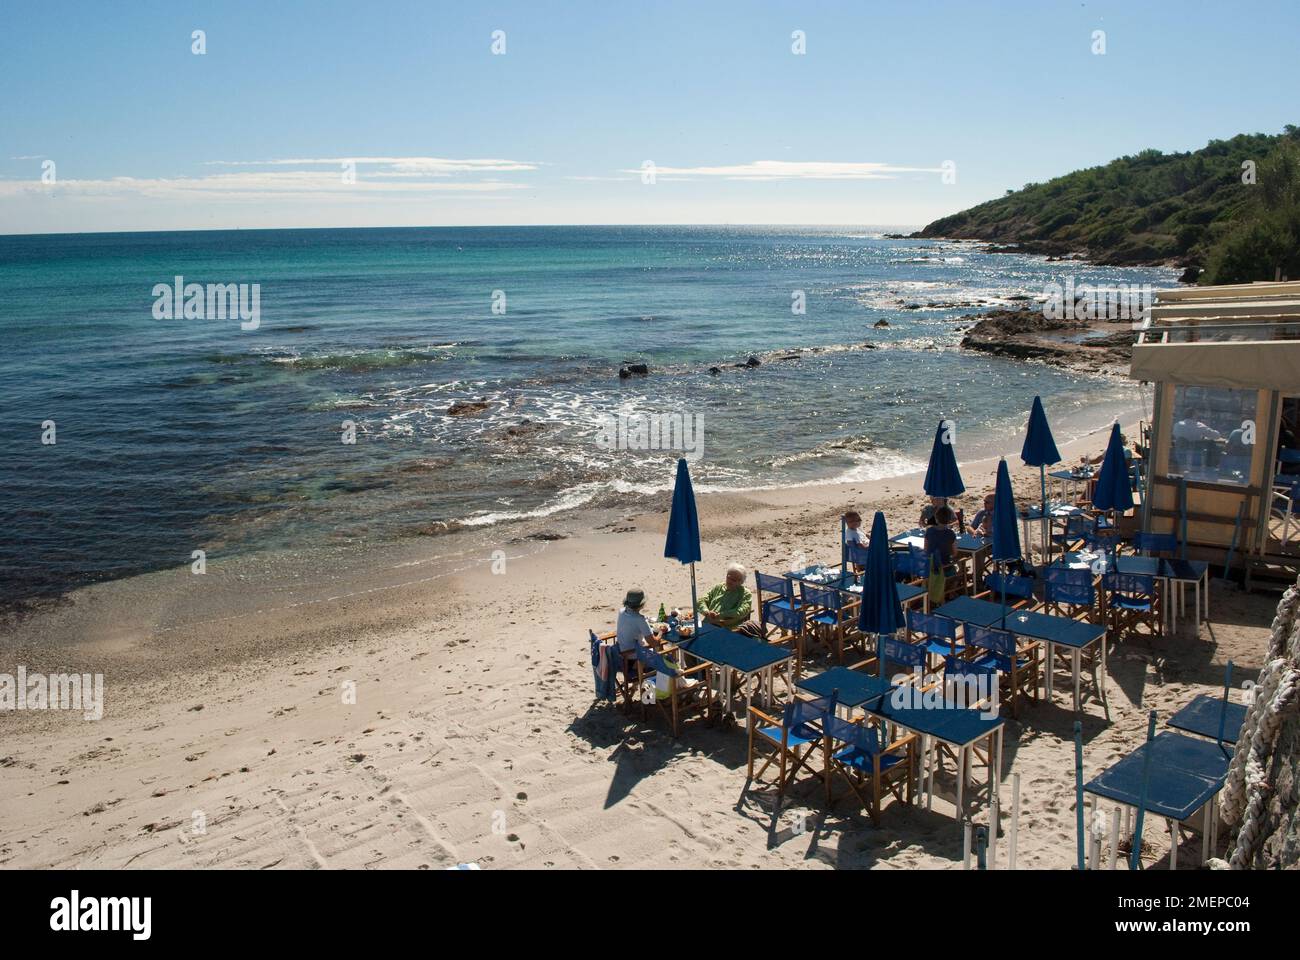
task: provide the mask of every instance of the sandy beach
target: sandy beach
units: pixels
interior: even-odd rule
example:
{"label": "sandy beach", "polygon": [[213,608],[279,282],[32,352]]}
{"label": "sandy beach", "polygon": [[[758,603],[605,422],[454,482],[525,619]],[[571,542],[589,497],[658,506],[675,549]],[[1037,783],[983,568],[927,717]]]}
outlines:
{"label": "sandy beach", "polygon": [[[847,799],[826,811],[811,784],[798,788],[774,824],[770,792],[746,792],[744,731],[688,724],[680,737],[594,700],[586,630],[609,628],[626,587],[644,586],[651,607],[688,602],[687,571],[662,558],[667,497],[637,516],[552,516],[541,533],[495,530],[435,563],[420,542],[366,556],[348,568],[320,557],[285,578],[257,559],[198,577],[183,569],[90,587],[6,626],[11,669],[101,671],[105,676],[105,717],[89,723],[78,713],[25,711],[0,715],[0,867],[438,868],[463,862],[500,867],[960,867],[961,845],[950,802],[937,798],[933,810],[888,806],[878,829]],[[1167,715],[1198,692],[1217,692],[1226,658],[1235,660],[1237,682],[1255,677],[1276,598],[1217,590],[1209,624],[1111,654],[1109,725],[1094,702],[1084,711],[1085,773],[1089,777],[1142,741],[1148,708]],[[885,509],[892,530],[911,523],[921,501],[919,473],[869,483],[699,497],[704,553],[700,583],[712,585],[732,559],[760,569],[786,569],[796,555],[830,562],[838,552],[838,515],[847,506]],[[1054,703],[1030,708],[1007,726],[1003,780],[1021,776],[1020,865],[1067,868],[1073,859],[1072,711],[1059,685]],[[970,494],[992,485],[995,459],[962,465]],[[1037,474],[1011,459],[1018,497],[1037,498]],[[1151,863],[1160,866],[1169,835],[1155,824],[1147,832]],[[1097,433],[1062,449],[1067,460],[1103,445]]]}

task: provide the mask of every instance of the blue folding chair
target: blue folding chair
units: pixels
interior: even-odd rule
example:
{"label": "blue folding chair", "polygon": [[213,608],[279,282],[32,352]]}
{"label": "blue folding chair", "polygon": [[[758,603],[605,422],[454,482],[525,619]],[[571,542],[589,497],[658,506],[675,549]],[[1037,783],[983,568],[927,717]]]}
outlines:
{"label": "blue folding chair", "polygon": [[852,618],[850,611],[851,601],[839,590],[824,588],[800,581],[801,600],[806,611],[805,636],[812,635],[825,645],[827,650],[833,653],[838,663],[842,662],[846,632],[852,628]]}
{"label": "blue folding chair", "polygon": [[[881,637],[878,649],[878,659],[875,665],[880,675],[893,680],[900,676],[897,668],[902,668],[902,675],[897,684],[910,684],[914,682],[916,668],[920,668],[921,687],[924,688],[928,675],[929,652],[924,644],[907,642],[891,635]],[[867,669],[871,669],[871,663],[867,661]]]}
{"label": "blue folding chair", "polygon": [[972,666],[992,671],[1006,688],[1013,715],[1018,717],[1021,697],[1027,693],[1037,704],[1039,697],[1039,671],[1042,643],[1036,640],[1020,645],[1015,635],[1008,631],[965,622],[963,629],[964,637],[973,654],[969,662]]}
{"label": "blue folding chair", "polygon": [[1044,585],[1044,609],[1054,615],[1092,622],[1097,621],[1096,590],[1091,569],[1078,569],[1050,566],[1042,569],[1041,574]]}
{"label": "blue folding chair", "polygon": [[985,590],[975,595],[976,599],[985,599],[995,602],[1001,602],[1004,596],[1010,609],[1030,608],[1035,603],[1034,582],[1031,578],[1001,572],[993,572],[984,577]]}
{"label": "blue folding chair", "polygon": [[1087,538],[1095,529],[1095,521],[1087,515],[1072,515],[1067,518],[1064,533],[1053,533],[1050,538],[1052,542],[1059,545],[1065,553],[1075,550],[1086,542]]}
{"label": "blue folding chair", "polygon": [[1163,617],[1160,608],[1160,598],[1156,576],[1110,572],[1105,575],[1104,584],[1107,608],[1111,622],[1110,627],[1117,641],[1124,639],[1129,632],[1136,635],[1139,627],[1146,627],[1152,635],[1159,636],[1163,634]]}
{"label": "blue folding chair", "polygon": [[[867,723],[847,721],[832,715],[827,718],[826,729],[832,748],[830,759],[831,771],[842,776],[868,813],[874,825],[878,826],[883,799],[890,795],[909,805],[913,802],[919,738],[916,734],[908,733],[886,744],[882,726]],[[828,801],[832,799],[830,777],[827,781]]]}
{"label": "blue folding chair", "polygon": [[903,550],[892,550],[890,555],[896,579],[904,580],[909,582],[928,579],[929,573],[928,557],[922,548],[912,545],[907,545]]}
{"label": "blue folding chair", "polygon": [[[800,771],[806,769],[811,775],[823,778],[828,802],[830,797],[829,754],[826,737],[826,724],[836,711],[834,695],[805,700],[797,699],[785,705],[780,720],[753,706],[748,711],[748,781],[757,781],[774,761],[778,763],[777,796],[775,813],[779,813],[784,795]],[[819,750],[822,755],[822,771],[814,771],[808,763]],[[769,750],[769,754],[756,774],[754,768],[756,753]]]}
{"label": "blue folding chair", "polygon": [[[700,663],[688,669],[682,669],[666,660],[661,654],[639,644],[635,653],[638,666],[638,688],[641,692],[642,717],[644,721],[651,706],[664,715],[675,738],[679,735],[681,719],[696,713],[707,715],[711,704],[711,686],[696,675],[710,668],[710,663]],[[659,673],[668,678],[666,693],[655,682]]]}
{"label": "blue folding chair", "polygon": [[1135,534],[1133,541],[1134,550],[1141,555],[1157,557],[1172,557],[1178,552],[1179,544],[1177,536],[1171,533],[1163,534],[1142,531]]}
{"label": "blue folding chair", "polygon": [[928,614],[910,608],[907,612],[907,634],[910,642],[914,635],[921,637],[921,643],[929,653],[939,657],[956,655],[963,649],[957,644],[956,634],[957,622],[951,618],[936,614]]}
{"label": "blue folding chair", "polygon": [[802,605],[794,595],[793,581],[785,577],[768,575],[755,571],[756,589],[756,598],[759,609],[760,626],[765,637],[768,633],[767,625],[770,621],[784,631],[801,634],[803,629]]}

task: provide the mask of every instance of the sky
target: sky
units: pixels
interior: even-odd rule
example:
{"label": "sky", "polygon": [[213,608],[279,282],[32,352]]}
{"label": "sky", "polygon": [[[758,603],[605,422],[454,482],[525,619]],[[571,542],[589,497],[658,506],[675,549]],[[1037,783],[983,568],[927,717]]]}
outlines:
{"label": "sky", "polygon": [[1017,188],[1148,148],[1179,152],[1243,132],[1274,132],[1300,120],[1299,2],[1279,0],[1239,5],[1197,0],[888,2],[772,2],[768,0],[444,2],[405,0],[82,2],[0,0],[0,233],[348,226],[511,224],[823,224],[917,226]]}

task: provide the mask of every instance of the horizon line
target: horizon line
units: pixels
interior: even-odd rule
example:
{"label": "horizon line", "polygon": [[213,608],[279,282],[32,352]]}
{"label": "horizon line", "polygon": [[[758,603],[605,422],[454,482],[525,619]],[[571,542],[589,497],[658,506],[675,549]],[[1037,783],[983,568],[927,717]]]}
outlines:
{"label": "horizon line", "polygon": [[261,233],[293,231],[297,232],[345,230],[446,230],[469,229],[548,229],[561,227],[612,228],[742,228],[753,227],[819,229],[903,230],[918,231],[926,224],[815,223],[769,222],[673,223],[574,223],[531,224],[527,223],[511,224],[405,225],[246,227],[59,231],[16,233],[0,232],[0,238],[96,236],[159,234],[217,233]]}

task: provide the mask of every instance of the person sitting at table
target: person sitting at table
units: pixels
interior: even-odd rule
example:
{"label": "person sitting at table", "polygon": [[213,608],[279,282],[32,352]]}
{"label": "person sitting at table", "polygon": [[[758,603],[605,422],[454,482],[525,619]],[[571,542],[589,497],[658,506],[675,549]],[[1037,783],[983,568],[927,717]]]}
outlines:
{"label": "person sitting at table", "polygon": [[[856,511],[851,510],[842,515],[845,527],[844,536],[845,545],[853,546],[865,550],[868,544],[868,538],[861,529],[862,519],[860,514]],[[863,569],[857,562],[849,564],[853,572],[861,573]]]}
{"label": "person sitting at table", "polygon": [[714,587],[699,601],[701,618],[704,622],[750,636],[761,637],[760,628],[750,618],[752,610],[752,596],[745,586],[746,568],[738,563],[732,563],[727,568],[725,582]]}
{"label": "person sitting at table", "polygon": [[930,503],[923,507],[920,516],[919,525],[923,527],[929,526],[935,519],[936,512],[941,508],[947,506],[947,498],[931,496],[929,499]]}
{"label": "person sitting at table", "polygon": [[662,627],[657,630],[650,625],[646,617],[641,611],[645,604],[645,595],[643,590],[634,588],[627,591],[623,606],[619,613],[616,628],[616,641],[626,669],[630,660],[634,671],[635,656],[638,646],[659,647],[658,639],[662,632],[666,632],[666,627]]}
{"label": "person sitting at table", "polygon": [[982,509],[976,513],[972,523],[973,532],[983,536],[990,536],[992,532],[993,510],[995,502],[995,494],[991,492],[984,496]]}
{"label": "person sitting at table", "polygon": [[956,519],[951,507],[941,506],[935,512],[931,523],[924,530],[924,547],[927,557],[934,557],[945,566],[955,560],[957,533],[951,528]]}

